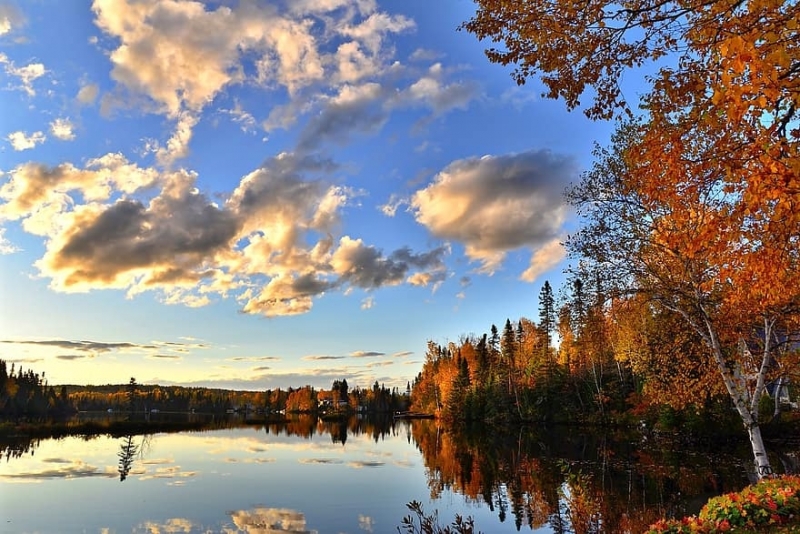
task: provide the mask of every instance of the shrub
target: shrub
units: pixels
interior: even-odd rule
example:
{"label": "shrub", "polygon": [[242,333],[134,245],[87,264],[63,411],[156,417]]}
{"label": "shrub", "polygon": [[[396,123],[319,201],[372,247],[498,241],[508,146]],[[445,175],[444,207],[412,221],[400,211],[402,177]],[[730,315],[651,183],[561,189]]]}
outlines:
{"label": "shrub", "polygon": [[743,527],[750,528],[785,524],[797,521],[800,516],[800,476],[784,476],[763,480],[736,493],[730,493],[710,499],[697,516],[686,517],[680,520],[662,520],[650,526],[647,534],[707,533],[711,534],[739,529]]}

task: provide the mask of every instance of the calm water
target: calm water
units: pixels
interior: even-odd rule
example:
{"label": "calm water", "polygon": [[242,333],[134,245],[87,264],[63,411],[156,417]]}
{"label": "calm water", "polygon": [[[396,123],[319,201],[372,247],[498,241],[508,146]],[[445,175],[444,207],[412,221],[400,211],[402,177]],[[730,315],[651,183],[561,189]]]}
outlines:
{"label": "calm water", "polygon": [[584,436],[573,430],[517,430],[505,435],[498,432],[448,433],[432,421],[322,423],[304,419],[288,425],[250,426],[209,431],[126,437],[70,438],[0,445],[0,531],[5,532],[185,533],[204,532],[297,533],[396,533],[410,500],[420,501],[426,511],[438,510],[442,523],[449,523],[456,513],[474,517],[477,528],[486,534],[509,532],[638,532],[661,515],[695,512],[709,495],[745,486],[746,450],[712,454],[676,443]]}

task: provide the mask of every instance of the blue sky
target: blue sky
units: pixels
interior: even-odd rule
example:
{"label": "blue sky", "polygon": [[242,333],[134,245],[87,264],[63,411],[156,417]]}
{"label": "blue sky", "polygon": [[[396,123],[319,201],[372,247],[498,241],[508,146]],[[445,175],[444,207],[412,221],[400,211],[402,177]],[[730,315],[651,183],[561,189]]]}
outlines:
{"label": "blue sky", "polygon": [[467,0],[380,2],[373,0],[321,0],[180,2],[148,0],[38,1],[0,3],[0,357],[45,372],[51,383],[122,383],[134,376],[139,382],[257,389],[305,385],[328,387],[337,377],[364,387],[376,381],[401,388],[421,370],[427,339],[443,343],[522,317],[537,318],[538,292],[546,279],[558,290],[566,262],[560,243],[577,222],[561,193],[590,164],[593,141],[606,143],[612,125],[588,120],[579,112],[568,113],[562,102],[543,100],[536,82],[518,88],[505,68],[488,63],[476,38],[456,28],[476,10]]}

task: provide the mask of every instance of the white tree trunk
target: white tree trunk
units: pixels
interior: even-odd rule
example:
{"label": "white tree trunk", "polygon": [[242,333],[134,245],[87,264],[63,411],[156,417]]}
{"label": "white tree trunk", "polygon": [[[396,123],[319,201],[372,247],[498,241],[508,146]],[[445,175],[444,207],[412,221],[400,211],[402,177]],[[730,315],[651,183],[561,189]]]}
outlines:
{"label": "white tree trunk", "polygon": [[756,473],[759,479],[773,474],[761,434],[758,416],[758,402],[765,389],[765,377],[771,356],[769,349],[769,326],[768,324],[765,349],[756,379],[754,391],[752,397],[748,388],[747,377],[741,371],[745,358],[746,347],[743,343],[739,350],[738,359],[732,364],[727,361],[723,354],[722,348],[713,325],[706,319],[707,331],[704,336],[709,343],[713,357],[717,364],[727,390],[730,395],[746,429],[754,456]]}
{"label": "white tree trunk", "polygon": [[761,434],[760,427],[757,422],[755,424],[747,428],[749,437],[755,460],[756,473],[759,479],[770,476],[773,474]]}

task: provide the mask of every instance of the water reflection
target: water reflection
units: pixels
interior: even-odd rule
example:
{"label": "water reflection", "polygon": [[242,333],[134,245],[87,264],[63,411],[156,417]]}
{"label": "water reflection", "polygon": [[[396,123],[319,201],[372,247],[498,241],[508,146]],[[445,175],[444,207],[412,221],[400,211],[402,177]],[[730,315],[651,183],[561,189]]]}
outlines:
{"label": "water reflection", "polygon": [[120,477],[120,482],[125,481],[125,480],[130,472],[134,458],[138,451],[138,446],[133,441],[133,435],[129,435],[124,438],[120,446],[120,450],[118,454],[119,460],[119,466],[118,470]]}
{"label": "water reflection", "polygon": [[33,456],[41,440],[27,437],[12,436],[0,439],[0,458],[4,457],[6,462],[12,459],[18,459],[28,455]]}
{"label": "water reflection", "polygon": [[739,489],[748,483],[741,455],[734,451],[713,453],[664,441],[645,448],[634,438],[596,436],[557,429],[544,431],[528,428],[510,432],[480,429],[455,433],[445,431],[434,421],[418,421],[413,427],[413,436],[424,459],[431,498],[437,499],[447,490],[463,494],[472,502],[481,503],[496,513],[499,521],[513,520],[518,531],[524,525],[536,530],[548,524],[554,532],[632,532],[645,530],[648,525],[663,516],[680,516],[697,512],[707,498],[723,491]]}
{"label": "water reflection", "polygon": [[[55,531],[33,504],[40,494],[53,493],[51,504],[114,531],[193,532],[394,532],[406,512],[405,503],[429,496],[425,510],[439,510],[442,523],[450,523],[456,513],[476,517],[476,528],[486,533],[539,530],[558,533],[640,532],[660,517],[695,513],[709,496],[744,487],[749,451],[719,451],[717,446],[699,447],[652,437],[645,443],[640,436],[582,434],[573,428],[527,429],[470,428],[456,432],[429,420],[357,419],[324,421],[307,417],[280,422],[237,424],[225,430],[148,435],[73,437],[50,440],[0,441],[5,463],[0,464],[0,494],[13,496],[13,502],[0,503],[0,515],[16,518],[15,526],[33,531]],[[3,484],[23,482],[45,484],[38,493],[28,484],[14,484],[15,492],[4,491]],[[781,456],[787,466],[795,465],[797,456],[790,451]],[[128,482],[112,491],[107,490],[115,479]]]}
{"label": "water reflection", "polygon": [[228,512],[235,526],[241,531],[252,533],[275,533],[310,534],[317,531],[306,530],[306,520],[304,514],[295,510],[279,508],[258,507],[251,510],[243,510]]}

